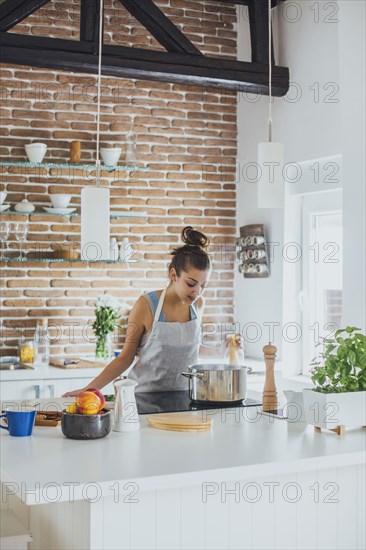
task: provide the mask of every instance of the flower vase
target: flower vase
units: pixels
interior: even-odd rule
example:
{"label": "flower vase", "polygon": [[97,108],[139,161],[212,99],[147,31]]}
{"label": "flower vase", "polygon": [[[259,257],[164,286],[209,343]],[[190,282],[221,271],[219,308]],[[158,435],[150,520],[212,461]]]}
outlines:
{"label": "flower vase", "polygon": [[112,348],[112,333],[108,333],[108,334],[101,335],[97,337],[96,346],[96,358],[101,359],[107,359],[111,356]]}

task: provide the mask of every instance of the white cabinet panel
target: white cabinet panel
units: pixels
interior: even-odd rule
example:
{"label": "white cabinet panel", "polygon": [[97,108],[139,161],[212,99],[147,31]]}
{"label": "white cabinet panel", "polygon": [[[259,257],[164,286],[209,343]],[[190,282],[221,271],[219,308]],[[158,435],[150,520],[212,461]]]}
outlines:
{"label": "white cabinet panel", "polygon": [[40,380],[33,380],[29,381],[25,380],[21,381],[1,381],[1,385],[0,396],[1,401],[17,400],[34,399],[41,397],[42,388],[43,382]]}
{"label": "white cabinet panel", "polygon": [[[59,398],[66,392],[74,390],[81,389],[90,383],[90,377],[86,378],[73,378],[51,379],[37,379],[17,381],[1,381],[0,390],[0,401],[46,398]],[[113,385],[109,383],[102,391],[106,394],[114,393]]]}

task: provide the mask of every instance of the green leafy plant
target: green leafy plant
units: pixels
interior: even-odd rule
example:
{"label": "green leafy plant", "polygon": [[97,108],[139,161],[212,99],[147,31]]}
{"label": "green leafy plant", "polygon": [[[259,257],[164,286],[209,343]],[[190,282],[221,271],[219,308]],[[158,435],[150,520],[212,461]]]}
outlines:
{"label": "green leafy plant", "polygon": [[324,346],[324,350],[321,355],[322,361],[312,360],[311,378],[316,387],[314,390],[325,393],[336,393],[366,391],[366,336],[359,332],[359,328],[349,326],[344,329],[337,330],[332,338],[323,338]]}
{"label": "green leafy plant", "polygon": [[96,344],[96,357],[108,359],[111,350],[109,348],[108,339],[108,335],[113,332],[118,325],[118,320],[120,319],[122,312],[116,300],[109,296],[101,296],[95,303],[95,316],[96,318],[92,326],[97,339]]}

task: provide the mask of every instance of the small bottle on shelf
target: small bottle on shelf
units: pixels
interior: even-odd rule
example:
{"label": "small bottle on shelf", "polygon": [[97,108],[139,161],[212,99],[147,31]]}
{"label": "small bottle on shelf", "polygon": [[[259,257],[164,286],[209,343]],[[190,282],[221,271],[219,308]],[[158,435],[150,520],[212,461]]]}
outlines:
{"label": "small bottle on shelf", "polygon": [[115,261],[117,261],[119,256],[119,250],[117,240],[114,236],[110,240],[110,260]]}
{"label": "small bottle on shelf", "polygon": [[130,163],[137,162],[136,147],[136,138],[134,132],[131,130],[127,133],[126,138],[126,148],[125,161],[126,163]]}
{"label": "small bottle on shelf", "polygon": [[36,329],[34,336],[35,355],[35,359],[34,364],[39,367],[46,367],[49,365],[50,355],[50,340],[48,332],[48,318],[42,318],[37,321]]}
{"label": "small bottle on shelf", "polygon": [[120,244],[119,253],[119,257],[120,261],[127,261],[131,259],[133,250],[132,245],[127,237],[125,237]]}

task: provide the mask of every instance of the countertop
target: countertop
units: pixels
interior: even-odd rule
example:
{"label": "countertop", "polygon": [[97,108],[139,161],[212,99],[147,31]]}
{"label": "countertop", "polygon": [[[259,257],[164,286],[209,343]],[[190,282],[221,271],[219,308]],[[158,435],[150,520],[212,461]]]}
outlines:
{"label": "countertop", "polygon": [[99,367],[91,368],[61,368],[52,366],[31,368],[11,370],[4,370],[0,371],[0,381],[6,381],[37,380],[42,379],[62,379],[83,378],[90,377],[91,380],[101,372],[107,363],[101,363],[100,369]]}
{"label": "countertop", "polygon": [[[4,370],[0,371],[0,380],[5,381],[17,381],[24,380],[47,379],[85,378],[90,377],[91,380],[103,370],[107,363],[102,361],[100,368],[62,368],[51,366],[12,370]],[[245,362],[246,365],[251,367],[257,371],[264,371],[264,363],[265,362],[253,359],[247,359]],[[216,357],[205,358],[203,357],[198,359],[200,363],[222,363],[222,358]],[[276,372],[280,372],[280,366],[276,365],[277,367]],[[92,359],[88,356],[85,356],[85,359]],[[128,369],[132,369],[133,365]]]}
{"label": "countertop", "polygon": [[226,409],[188,413],[194,415],[206,414],[214,419],[212,431],[200,433],[182,433],[159,430],[148,425],[145,416],[140,416],[141,428],[139,432],[125,433],[112,432],[101,440],[85,441],[70,440],[64,437],[60,427],[35,427],[32,437],[23,438],[11,437],[1,429],[1,481],[9,483],[8,489],[19,495],[22,501],[29,505],[50,502],[54,499],[59,501],[82,500],[85,496],[85,488],[91,484],[100,497],[113,495],[117,487],[122,493],[128,482],[133,483],[141,491],[197,485],[203,482],[252,479],[264,476],[365,463],[365,429],[349,429],[343,437],[327,432],[316,432],[310,425],[299,431],[285,421],[261,414],[257,408],[239,409]]}

